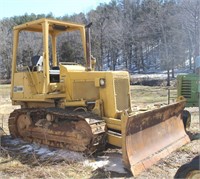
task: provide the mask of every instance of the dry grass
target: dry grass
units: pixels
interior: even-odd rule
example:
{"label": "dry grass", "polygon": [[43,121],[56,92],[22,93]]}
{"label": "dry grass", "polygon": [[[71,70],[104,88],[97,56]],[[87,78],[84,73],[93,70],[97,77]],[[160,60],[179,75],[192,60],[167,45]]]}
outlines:
{"label": "dry grass", "polygon": [[9,98],[10,92],[10,85],[0,85],[0,93],[2,98]]}
{"label": "dry grass", "polygon": [[77,162],[72,162],[64,161],[51,161],[53,160],[40,161],[34,152],[30,154],[21,153],[21,152],[16,153],[15,151],[5,149],[5,148],[1,147],[0,152],[0,178],[53,178],[57,178],[61,179],[68,178],[91,178],[93,174],[93,171],[91,167],[85,166],[81,163]]}
{"label": "dry grass", "polygon": [[44,165],[40,165],[36,166],[33,167],[26,164],[21,164],[18,160],[14,160],[9,162],[2,165],[1,163],[0,168],[0,174],[1,178],[11,178],[15,177],[20,178],[66,178],[91,178],[92,176],[92,169],[88,167],[86,167],[79,163],[69,164],[63,162],[52,166],[53,165],[48,166]]}
{"label": "dry grass", "polygon": [[[1,147],[0,152],[0,178],[62,178],[110,178],[114,176],[110,172],[106,172],[102,169],[94,170],[90,167],[85,167],[82,163],[76,162],[72,162],[70,163],[65,161],[53,163],[49,161],[42,162],[38,161],[37,156],[34,155],[34,153],[28,156],[24,154],[23,155],[15,153]],[[133,105],[140,106],[144,106],[156,103],[163,103],[167,104],[168,100],[168,93],[167,88],[161,87],[135,86],[131,86],[132,97],[132,101]],[[4,129],[8,134],[7,125],[7,120],[10,112],[17,107],[13,107],[9,98],[10,92],[10,85],[0,85],[0,98],[1,102],[0,115],[0,128],[2,124]],[[150,178],[155,176],[155,178],[162,174],[162,176],[168,176],[170,172],[161,164],[154,167],[149,171],[140,176],[145,178],[150,177]],[[190,153],[191,157],[196,154],[197,147],[195,150],[192,149],[197,145],[195,143],[191,143],[191,145],[185,146],[179,150],[183,159],[185,153]],[[191,109],[194,116],[192,116],[192,121],[191,130],[196,133],[199,130],[198,125],[198,115],[199,115],[197,110]],[[178,162],[177,156],[174,154],[170,162]],[[176,91],[174,88],[171,92],[172,96],[176,96]],[[172,168],[168,168],[174,172],[178,168],[171,167]],[[177,167],[181,165],[182,163],[178,163]],[[115,177],[119,177],[119,174],[116,174]],[[169,176],[171,176],[175,175],[173,173]],[[194,154],[190,151],[195,151]],[[185,160],[182,160],[183,164]]]}
{"label": "dry grass", "polygon": [[[131,86],[131,90],[132,104],[133,106],[137,106],[142,107],[151,106],[157,104],[168,104],[168,88],[164,87],[156,86],[139,86],[135,85],[137,86]],[[170,91],[170,103],[174,102],[176,99],[176,90],[175,88],[171,88]]]}

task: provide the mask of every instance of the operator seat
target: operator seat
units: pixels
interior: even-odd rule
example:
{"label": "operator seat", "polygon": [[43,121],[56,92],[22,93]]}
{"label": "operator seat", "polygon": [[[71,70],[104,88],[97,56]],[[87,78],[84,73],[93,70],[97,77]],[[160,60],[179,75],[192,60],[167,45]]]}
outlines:
{"label": "operator seat", "polygon": [[43,56],[35,55],[37,56],[33,56],[31,59],[33,72],[34,71],[42,71],[43,70],[42,65],[43,67]]}
{"label": "operator seat", "polygon": [[[35,55],[37,56],[33,56],[31,59],[32,63],[32,70],[35,71],[42,71],[43,69],[43,56]],[[49,71],[50,79],[50,83],[55,83],[60,81],[60,73],[59,66],[53,66],[55,67],[51,67]]]}

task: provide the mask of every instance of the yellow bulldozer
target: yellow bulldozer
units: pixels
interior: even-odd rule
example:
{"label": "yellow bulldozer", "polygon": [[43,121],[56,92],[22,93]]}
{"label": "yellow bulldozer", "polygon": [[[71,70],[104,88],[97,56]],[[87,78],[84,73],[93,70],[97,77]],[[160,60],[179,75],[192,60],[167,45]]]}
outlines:
{"label": "yellow bulldozer", "polygon": [[[90,25],[83,25],[50,19],[44,18],[13,27],[13,53],[12,66],[11,97],[13,105],[20,105],[22,109],[16,109],[10,114],[9,121],[9,129],[11,136],[21,138],[26,141],[42,144],[54,147],[65,148],[74,151],[92,153],[103,149],[106,144],[110,144],[122,148],[122,155],[125,166],[132,171],[133,175],[136,176],[141,172],[155,163],[159,160],[178,148],[190,141],[188,136],[185,131],[182,120],[182,114],[185,104],[185,99],[180,99],[175,103],[151,110],[141,112],[132,110],[131,101],[129,73],[124,71],[95,71],[95,58],[91,56],[90,33]],[[57,43],[57,37],[64,33],[70,33],[75,31],[79,32],[81,39],[84,56],[84,65],[71,62],[58,62]],[[17,64],[20,38],[20,36],[23,32],[34,33],[40,33],[42,37],[42,54],[41,54],[30,59],[31,65],[24,66]]]}

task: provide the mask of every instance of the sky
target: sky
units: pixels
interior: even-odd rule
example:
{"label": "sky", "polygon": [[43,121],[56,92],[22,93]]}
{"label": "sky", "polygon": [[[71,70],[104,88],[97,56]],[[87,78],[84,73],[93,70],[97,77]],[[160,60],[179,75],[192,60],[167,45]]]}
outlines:
{"label": "sky", "polygon": [[94,9],[101,3],[108,3],[112,0],[0,0],[0,19],[2,19],[8,17],[23,15],[26,13],[31,14],[31,13],[38,14],[47,14],[51,12],[56,17],[67,15],[71,15],[75,13],[79,13],[81,12],[86,13],[92,9]]}

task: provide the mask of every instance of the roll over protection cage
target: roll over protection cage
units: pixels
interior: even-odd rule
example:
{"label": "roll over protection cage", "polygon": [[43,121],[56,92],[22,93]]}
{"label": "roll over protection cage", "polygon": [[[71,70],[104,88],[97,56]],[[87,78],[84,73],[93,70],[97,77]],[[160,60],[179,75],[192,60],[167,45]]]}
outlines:
{"label": "roll over protection cage", "polygon": [[[24,31],[39,32],[43,34],[43,55],[42,53],[43,59],[43,67],[45,83],[45,93],[48,93],[48,86],[50,82],[49,73],[49,47],[49,35],[51,36],[52,42],[52,48],[53,66],[57,66],[57,58],[56,43],[56,39],[58,35],[64,32],[78,31],[80,32],[84,54],[85,64],[86,70],[91,70],[91,56],[90,35],[90,26],[93,24],[91,23],[87,25],[83,25],[66,22],[50,19],[43,18],[43,19],[36,20],[34,21],[28,22],[24,24],[16,26],[13,29],[13,50],[12,71],[12,83],[10,84],[13,84],[14,77],[13,77],[16,70],[17,53],[19,40],[19,32]],[[13,86],[10,87],[13,88]]]}

